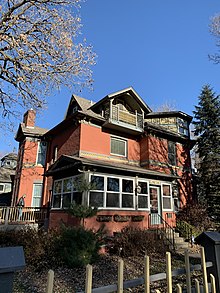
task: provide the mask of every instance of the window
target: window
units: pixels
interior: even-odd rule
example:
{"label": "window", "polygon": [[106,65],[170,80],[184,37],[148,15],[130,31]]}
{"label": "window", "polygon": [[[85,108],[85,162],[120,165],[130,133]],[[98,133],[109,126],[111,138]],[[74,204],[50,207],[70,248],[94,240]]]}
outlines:
{"label": "window", "polygon": [[4,184],[0,184],[0,192],[4,192]]}
{"label": "window", "polygon": [[170,184],[162,184],[162,197],[163,209],[166,210],[170,210],[172,209],[172,205],[171,186]]}
{"label": "window", "polygon": [[178,132],[181,134],[188,136],[189,134],[188,126],[188,122],[182,119],[178,118],[177,122],[178,124]]}
{"label": "window", "polygon": [[149,209],[149,191],[148,182],[140,181],[138,181],[138,187],[139,185],[140,192],[138,192],[138,209]]}
{"label": "window", "polygon": [[43,184],[41,183],[34,183],[33,186],[33,190],[32,205],[34,207],[40,207],[41,205],[42,196]]}
{"label": "window", "polygon": [[57,159],[58,155],[58,146],[54,146],[53,151],[53,161],[54,163]]}
{"label": "window", "polygon": [[120,139],[115,137],[111,137],[111,154],[112,154],[125,157],[127,156],[127,141],[125,140]]}
{"label": "window", "polygon": [[169,141],[168,142],[168,164],[173,165],[171,166],[176,166],[176,146],[175,142]]}
{"label": "window", "polygon": [[45,165],[46,157],[47,143],[43,141],[41,141],[40,143],[39,141],[38,148],[37,163],[38,164],[42,165],[43,166]]}
{"label": "window", "polygon": [[91,175],[91,183],[96,185],[89,193],[89,205],[98,207],[107,208],[115,208],[134,209],[134,179],[129,179],[117,177],[100,175]]}
{"label": "window", "polygon": [[79,180],[79,176],[73,176],[75,177],[70,177],[59,180],[55,180],[54,183],[53,191],[52,206],[54,208],[67,208],[71,205],[70,204],[76,202],[74,203],[81,204],[82,202],[82,193],[77,190],[77,183]]}

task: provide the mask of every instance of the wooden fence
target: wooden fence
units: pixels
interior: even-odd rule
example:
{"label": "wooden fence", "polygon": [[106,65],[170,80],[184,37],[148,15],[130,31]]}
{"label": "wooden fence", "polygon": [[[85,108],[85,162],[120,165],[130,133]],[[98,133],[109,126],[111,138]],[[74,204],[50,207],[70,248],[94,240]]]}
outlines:
{"label": "wooden fence", "polygon": [[[21,211],[20,212],[18,207],[10,207],[0,206],[0,224],[5,225],[11,224],[36,223],[44,223],[44,222],[48,215],[48,210],[47,208],[35,207],[23,207]],[[20,213],[20,218],[19,216]]]}
{"label": "wooden fence", "polygon": [[[144,261],[144,276],[140,278],[135,279],[126,281],[123,280],[123,270],[124,264],[122,259],[119,260],[118,265],[118,280],[117,284],[110,285],[102,287],[92,289],[92,266],[87,264],[86,270],[86,274],[85,291],[77,293],[108,293],[112,292],[123,293],[123,290],[130,288],[134,288],[143,285],[144,289],[144,293],[148,293],[152,292],[151,287],[153,286],[153,282],[156,282],[165,280],[167,285],[167,293],[175,292],[180,293],[185,292],[190,293],[194,292],[199,293],[217,293],[216,289],[215,278],[211,273],[210,276],[211,283],[208,284],[207,272],[206,268],[212,267],[212,262],[205,262],[205,256],[204,249],[203,246],[200,250],[201,260],[201,265],[197,265],[191,266],[189,260],[189,253],[186,249],[185,254],[185,268],[175,270],[171,272],[171,256],[170,252],[166,252],[166,273],[161,273],[150,276],[149,256],[145,256]],[[54,273],[51,269],[48,273],[47,286],[46,293],[53,293]],[[195,288],[192,288],[192,277],[190,273],[194,271],[201,271],[202,275],[202,280],[201,285],[198,279],[194,278]],[[177,284],[174,289],[173,282],[173,278],[180,276],[181,275],[185,275],[185,279],[184,284],[182,283]],[[154,293],[158,293],[162,292],[158,289],[155,289]],[[183,287],[186,287],[186,291],[183,291]]]}

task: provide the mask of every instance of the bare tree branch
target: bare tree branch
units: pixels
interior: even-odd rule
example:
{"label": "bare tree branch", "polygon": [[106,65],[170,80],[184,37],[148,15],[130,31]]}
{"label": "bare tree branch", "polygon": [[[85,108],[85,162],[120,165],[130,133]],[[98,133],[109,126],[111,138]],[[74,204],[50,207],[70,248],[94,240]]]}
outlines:
{"label": "bare tree branch", "polygon": [[21,107],[43,108],[46,102],[46,95],[50,94],[52,90],[57,89],[62,85],[69,86],[70,88],[77,87],[80,89],[91,86],[93,82],[91,68],[95,63],[96,56],[91,46],[87,44],[85,40],[80,41],[81,20],[78,14],[81,0],[0,0],[0,98],[0,110],[3,116],[11,115],[21,108]]}

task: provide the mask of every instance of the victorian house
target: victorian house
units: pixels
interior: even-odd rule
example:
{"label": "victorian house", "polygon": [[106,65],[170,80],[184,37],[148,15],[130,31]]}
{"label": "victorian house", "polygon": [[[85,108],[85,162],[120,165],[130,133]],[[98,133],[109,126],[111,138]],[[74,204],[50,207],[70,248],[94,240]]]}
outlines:
{"label": "victorian house", "polygon": [[71,225],[76,224],[76,220],[65,212],[72,202],[99,208],[96,216],[86,219],[85,223],[86,227],[97,229],[104,222],[109,232],[119,231],[127,225],[136,227],[149,228],[153,225],[160,225],[164,219],[171,224],[175,226],[175,213],[192,198],[191,169],[190,151],[192,144],[189,131],[189,127],[192,117],[180,111],[162,112],[153,112],[132,87],[108,95],[95,103],[75,95],[71,98],[64,120],[50,130],[40,128],[35,125],[35,110],[30,110],[25,113],[23,122],[19,126],[16,139],[19,143],[18,165],[15,179],[14,204],[22,194],[26,194],[26,204],[30,206],[50,206],[49,227],[56,227],[62,222]]}

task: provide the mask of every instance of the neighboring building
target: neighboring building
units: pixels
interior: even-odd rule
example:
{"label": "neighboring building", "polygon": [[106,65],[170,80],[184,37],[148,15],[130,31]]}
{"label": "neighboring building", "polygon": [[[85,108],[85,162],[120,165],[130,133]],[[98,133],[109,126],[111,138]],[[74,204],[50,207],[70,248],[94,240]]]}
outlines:
{"label": "neighboring building", "polygon": [[25,193],[28,206],[51,205],[49,225],[53,227],[59,225],[62,221],[68,224],[74,223],[74,219],[64,211],[72,202],[99,207],[98,215],[85,221],[86,227],[99,228],[103,221],[110,232],[117,231],[127,225],[148,228],[152,225],[161,224],[162,218],[175,225],[175,212],[188,201],[192,199],[190,148],[192,144],[190,138],[189,127],[192,117],[180,111],[164,112],[153,112],[132,87],[109,95],[95,103],[73,95],[69,104],[64,120],[49,131],[34,126],[35,112],[30,110],[24,115],[24,121],[19,127],[16,138],[19,143],[19,155],[15,185],[14,202]]}
{"label": "neighboring building", "polygon": [[14,182],[15,170],[17,163],[17,154],[13,153],[10,153],[1,158],[0,173],[0,206],[10,206],[11,204],[13,186]]}

